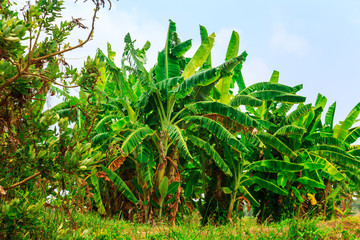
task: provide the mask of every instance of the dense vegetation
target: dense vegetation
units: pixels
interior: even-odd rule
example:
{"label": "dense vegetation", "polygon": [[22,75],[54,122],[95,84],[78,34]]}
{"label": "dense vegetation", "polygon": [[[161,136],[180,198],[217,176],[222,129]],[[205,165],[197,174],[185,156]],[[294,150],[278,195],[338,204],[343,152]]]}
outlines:
{"label": "dense vegetation", "polygon": [[[98,49],[95,57],[86,60],[82,69],[78,70],[67,63],[64,54],[86,44],[91,38],[97,13],[106,2],[94,0],[95,10],[88,38],[72,46],[65,41],[75,27],[86,29],[79,19],[58,22],[63,2],[42,0],[26,6],[18,13],[9,1],[1,2],[0,35],[0,151],[1,155],[0,202],[0,237],[39,237],[44,215],[58,212],[66,216],[72,228],[78,229],[78,214],[89,212],[139,223],[151,223],[158,220],[174,224],[194,213],[201,214],[201,224],[224,224],[243,217],[246,211],[251,211],[260,223],[296,218],[321,216],[328,218],[350,214],[350,205],[359,190],[360,146],[354,144],[360,135],[360,128],[354,126],[360,113],[360,103],[356,105],[345,119],[338,124],[334,123],[336,102],[326,108],[327,98],[319,94],[315,104],[305,103],[305,97],[298,94],[303,86],[288,86],[279,83],[279,72],[274,71],[269,81],[246,86],[241,71],[247,56],[247,52],[239,53],[239,34],[233,31],[222,65],[212,67],[211,52],[216,34],[209,34],[204,26],[200,27],[201,45],[191,58],[184,55],[191,47],[191,40],[181,41],[176,32],[176,24],[170,20],[165,46],[158,56],[157,63],[149,71],[145,66],[149,42],[137,50],[129,33],[124,37],[125,47],[119,67],[114,62],[116,55],[108,43],[107,54]],[[49,110],[44,109],[45,100],[54,95],[61,96],[65,100]],[[75,87],[81,89],[78,96],[71,95],[69,89]]]}

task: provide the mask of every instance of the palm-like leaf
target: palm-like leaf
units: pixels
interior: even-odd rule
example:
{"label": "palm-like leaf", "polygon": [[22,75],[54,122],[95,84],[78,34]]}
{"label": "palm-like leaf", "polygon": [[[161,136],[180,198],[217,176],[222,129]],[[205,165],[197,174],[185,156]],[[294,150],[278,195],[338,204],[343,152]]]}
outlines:
{"label": "palm-like leaf", "polygon": [[296,157],[297,155],[285,144],[282,141],[276,137],[268,133],[264,132],[259,132],[258,131],[257,136],[265,145],[268,145],[274,148],[275,149],[279,152],[289,157]]}
{"label": "palm-like leaf", "polygon": [[273,183],[255,176],[254,176],[250,178],[252,179],[251,180],[257,184],[262,188],[265,188],[271,191],[280,195],[284,196],[288,195],[288,192],[286,190],[279,187]]}
{"label": "palm-like leaf", "polygon": [[295,180],[301,183],[310,187],[318,188],[323,189],[325,189],[326,186],[324,184],[317,181],[313,179],[306,177],[300,177],[302,178],[298,178]]}
{"label": "palm-like leaf", "polygon": [[294,90],[292,87],[276,83],[266,82],[258,82],[260,83],[256,83],[246,88],[239,93],[239,94],[243,94],[246,95],[256,91],[270,90],[274,90],[283,92],[290,93],[294,91]]}
{"label": "palm-like leaf", "polygon": [[187,105],[186,104],[186,108],[190,109],[193,112],[197,114],[208,114],[215,113],[229,118],[233,120],[246,127],[253,127],[257,128],[260,127],[260,124],[249,116],[230,106],[220,102],[202,101],[204,102],[199,102]]}
{"label": "palm-like leaf", "polygon": [[360,112],[360,101],[351,111],[343,122],[339,125],[337,125],[338,127],[334,129],[334,137],[339,139],[341,140],[345,139],[347,135],[349,130],[355,122]]}
{"label": "palm-like leaf", "polygon": [[301,127],[293,125],[285,125],[277,130],[274,134],[274,136],[279,136],[296,135],[302,135],[305,131],[305,129]]}
{"label": "palm-like leaf", "polygon": [[302,106],[298,108],[292,112],[286,117],[285,121],[289,123],[291,123],[295,121],[303,116],[310,111],[312,106],[311,104],[307,104],[307,105]]}
{"label": "palm-like leaf", "polygon": [[139,202],[138,201],[126,184],[118,175],[109,169],[103,166],[101,166],[101,167],[103,171],[106,175],[118,189],[121,193],[123,193],[126,198],[135,203]]}
{"label": "palm-like leaf", "polygon": [[136,147],[140,145],[145,138],[155,133],[153,130],[152,130],[147,126],[145,126],[137,129],[130,133],[129,135],[124,141],[121,148],[124,152],[126,156],[130,154]]}
{"label": "palm-like leaf", "polygon": [[178,126],[174,125],[169,125],[167,128],[170,137],[173,142],[177,144],[177,146],[181,153],[182,153],[187,157],[191,159],[192,159],[192,157],[188,149],[186,141],[183,135],[182,130],[179,129]]}
{"label": "palm-like leaf", "polygon": [[251,169],[255,171],[266,172],[278,172],[283,171],[296,172],[304,169],[304,166],[297,164],[283,161],[277,160],[260,160],[262,161],[253,162],[250,167]]}
{"label": "palm-like leaf", "polygon": [[262,106],[263,101],[250,95],[237,95],[230,101],[229,105],[235,107],[239,107],[237,106],[243,105],[253,107],[258,107]]}
{"label": "palm-like leaf", "polygon": [[203,41],[202,42],[200,46],[193,56],[190,61],[186,66],[181,76],[185,79],[187,79],[188,78],[194,74],[196,69],[202,66],[207,59],[210,53],[214,43],[215,34],[212,34]]}
{"label": "palm-like leaf", "polygon": [[230,169],[226,163],[215,149],[207,142],[195,136],[190,135],[188,139],[192,142],[191,143],[205,151],[214,161],[215,163],[226,175],[231,176],[232,176]]}
{"label": "palm-like leaf", "polygon": [[205,117],[197,116],[188,116],[184,118],[184,120],[192,122],[206,129],[215,135],[216,137],[225,142],[234,149],[240,152],[248,152],[248,149],[236,138],[225,128],[220,124],[215,121]]}

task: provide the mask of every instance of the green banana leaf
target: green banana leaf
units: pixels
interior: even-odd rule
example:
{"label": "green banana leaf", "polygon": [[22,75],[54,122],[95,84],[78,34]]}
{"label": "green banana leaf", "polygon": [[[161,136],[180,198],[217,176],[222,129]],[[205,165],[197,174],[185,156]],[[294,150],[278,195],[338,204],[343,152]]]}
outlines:
{"label": "green banana leaf", "polygon": [[275,101],[291,103],[300,103],[305,102],[306,98],[302,96],[300,96],[293,94],[275,90],[261,90],[263,91],[259,91],[251,93],[249,95],[264,101]]}
{"label": "green banana leaf", "polygon": [[93,190],[95,190],[93,194],[94,200],[100,214],[105,214],[105,210],[104,206],[102,202],[100,191],[98,179],[96,176],[94,171],[93,171],[90,177],[92,183],[95,189]]}
{"label": "green banana leaf", "polygon": [[281,153],[291,158],[295,158],[297,155],[285,144],[279,139],[276,137],[266,132],[258,132],[256,136],[266,145],[268,145],[272,147]]}
{"label": "green banana leaf", "polygon": [[208,101],[201,101],[203,102],[198,102],[191,104],[186,105],[185,107],[192,111],[193,113],[200,114],[206,114],[215,113],[229,118],[248,128],[253,127],[257,128],[262,126],[256,121],[249,116],[234,108],[226,104],[218,102]]}
{"label": "green banana leaf", "polygon": [[170,138],[174,144],[177,144],[177,146],[180,151],[180,153],[184,154],[186,157],[191,159],[193,158],[188,149],[187,144],[181,129],[179,129],[179,127],[175,125],[172,124],[167,127],[167,128]]}
{"label": "green banana leaf", "polygon": [[350,144],[354,143],[360,136],[360,127],[356,127],[356,128],[350,130],[349,134],[348,134],[344,140],[346,142]]}
{"label": "green banana leaf", "polygon": [[307,177],[300,177],[302,178],[297,178],[296,181],[307,186],[315,188],[325,189],[326,186],[323,184],[315,180],[311,179]]}
{"label": "green banana leaf", "polygon": [[204,64],[208,57],[214,44],[215,35],[213,32],[208,38],[203,41],[202,42],[200,46],[197,50],[194,55],[186,66],[181,76],[185,79],[189,78],[191,76],[195,73],[196,69],[200,67]]}
{"label": "green banana leaf", "polygon": [[299,200],[302,204],[303,200],[301,196],[300,191],[296,188],[292,186],[291,189],[292,189],[294,194],[298,200]]}
{"label": "green banana leaf", "polygon": [[191,135],[190,134],[189,139],[191,143],[205,151],[214,161],[217,166],[227,175],[231,177],[232,175],[232,171],[231,173],[230,169],[226,163],[215,149],[207,142],[195,136]]}
{"label": "green banana leaf", "polygon": [[342,149],[334,146],[325,145],[321,145],[319,146],[313,146],[311,149],[320,156],[335,162],[336,163],[342,163],[346,165],[351,165],[360,166],[360,161],[356,158]]}
{"label": "green banana leaf", "polygon": [[239,187],[239,192],[242,193],[245,198],[255,207],[259,207],[260,205],[260,204],[251,194],[247,189],[246,187],[242,186]]}
{"label": "green banana leaf", "polygon": [[101,132],[103,133],[99,133],[94,136],[93,136],[91,140],[93,144],[99,144],[109,139],[110,134],[108,133],[110,132]]}
{"label": "green banana leaf", "polygon": [[296,135],[302,135],[306,130],[303,128],[298,126],[292,125],[285,125],[278,129],[274,134],[274,136],[279,136]]}
{"label": "green banana leaf", "polygon": [[251,179],[251,180],[257,184],[262,188],[265,188],[277,194],[284,196],[288,195],[288,192],[286,190],[279,187],[273,183],[266,180],[260,178],[256,176],[252,176]]}
{"label": "green banana leaf", "polygon": [[252,96],[248,95],[237,95],[230,101],[229,105],[235,107],[239,107],[237,106],[243,105],[253,107],[258,107],[262,106],[263,101]]}
{"label": "green banana leaf", "polygon": [[175,89],[169,92],[172,94],[176,94],[176,98],[183,98],[190,94],[192,90],[195,86],[205,86],[210,84],[214,82],[219,79],[220,75],[220,71],[216,68],[212,68],[195,74],[190,77],[186,79]]}
{"label": "green banana leaf", "polygon": [[340,127],[334,129],[334,137],[339,139],[341,140],[345,139],[348,134],[349,129],[350,129],[355,122],[360,112],[360,101],[351,111],[345,119],[340,125],[336,125]]}
{"label": "green banana leaf", "polygon": [[190,197],[193,195],[193,192],[198,182],[198,180],[200,176],[200,172],[198,171],[194,171],[192,172],[191,172],[189,177],[187,181],[186,180],[186,184],[184,192],[184,196],[189,198]]}
{"label": "green banana leaf", "polygon": [[217,67],[220,70],[224,73],[227,74],[231,73],[235,67],[239,64],[240,64],[245,61],[248,54],[244,51],[241,55],[238,56],[228,60],[224,63]]}
{"label": "green banana leaf", "polygon": [[[207,40],[209,36],[208,37],[208,33],[205,27],[201,25],[200,26],[200,31],[201,41],[202,43]],[[210,52],[205,62],[202,67],[203,69],[207,69],[212,67],[211,54],[211,52]]]}
{"label": "green banana leaf", "polygon": [[186,41],[185,41],[179,44],[173,48],[171,50],[171,54],[176,57],[178,58],[182,57],[191,47],[192,45],[192,41],[191,39]]}
{"label": "green banana leaf", "polygon": [[194,123],[206,129],[212,133],[219,139],[223,141],[237,151],[242,152],[248,152],[248,149],[236,138],[225,128],[220,124],[213,120],[205,117],[197,116],[188,116],[183,119],[187,121]]}
{"label": "green banana leaf", "polygon": [[239,34],[235,31],[233,31],[229,42],[226,54],[226,59],[224,60],[228,60],[237,56],[238,55],[240,40]]}
{"label": "green banana leaf", "polygon": [[179,76],[180,72],[180,68],[178,59],[174,56],[170,54],[172,46],[172,42],[176,33],[176,25],[173,21],[169,20],[169,25],[167,37],[165,47],[158,55],[158,62],[156,70],[156,81],[159,82],[166,79],[174,77]]}
{"label": "green banana leaf", "polygon": [[233,72],[234,72],[230,88],[234,88],[234,82],[236,82],[238,86],[240,92],[246,88],[246,86],[243,77],[242,72],[241,72],[243,64],[241,63],[234,68]]}
{"label": "green banana leaf", "polygon": [[270,79],[270,82],[273,83],[278,83],[279,76],[279,72],[275,70],[274,70]]}
{"label": "green banana leaf", "polygon": [[120,192],[124,194],[124,196],[132,202],[135,203],[139,202],[138,201],[126,184],[118,175],[109,169],[101,165],[101,167],[103,171],[106,175],[112,182],[117,188]]}
{"label": "green banana leaf", "polygon": [[312,105],[311,104],[307,104],[298,108],[289,114],[285,119],[285,120],[287,123],[291,123],[297,120],[306,114],[311,110]]}
{"label": "green banana leaf", "polygon": [[239,93],[240,94],[245,95],[258,91],[270,90],[274,90],[282,92],[290,93],[294,91],[294,89],[293,88],[289,86],[276,83],[266,82],[258,82],[260,83],[256,83],[246,88]]}
{"label": "green banana leaf", "polygon": [[326,125],[332,129],[333,127],[334,118],[336,106],[336,102],[334,102],[328,109],[328,110],[325,116],[325,125]]}
{"label": "green banana leaf", "polygon": [[153,130],[152,130],[147,126],[145,126],[137,129],[130,133],[129,135],[124,141],[121,147],[127,157],[134,149],[139,146],[146,137],[150,136],[155,133]]}
{"label": "green banana leaf", "polygon": [[275,172],[273,173],[284,171],[291,172],[295,172],[300,171],[304,169],[304,166],[297,164],[283,161],[279,160],[260,160],[262,161],[257,161],[252,163],[250,166],[251,169],[255,171],[266,172]]}

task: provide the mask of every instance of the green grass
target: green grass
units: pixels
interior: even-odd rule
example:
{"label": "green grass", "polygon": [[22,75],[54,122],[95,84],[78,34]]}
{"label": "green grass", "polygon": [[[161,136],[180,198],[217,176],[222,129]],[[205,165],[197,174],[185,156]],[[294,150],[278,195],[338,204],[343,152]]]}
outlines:
{"label": "green grass", "polygon": [[206,239],[212,240],[219,239],[355,239],[360,238],[360,217],[349,217],[325,222],[318,219],[289,219],[278,223],[266,224],[261,225],[256,223],[256,219],[247,217],[235,220],[233,224],[222,225],[218,226],[213,225],[201,226],[198,214],[193,214],[192,216],[184,218],[177,226],[173,227],[163,222],[159,222],[152,224],[141,224],[129,222],[121,220],[104,218],[97,214],[93,213],[87,213],[83,214],[79,213],[72,215],[74,224],[69,220],[69,216],[60,212],[47,210],[40,218],[43,224],[43,229],[38,231],[35,235],[23,237],[33,239],[121,239]]}

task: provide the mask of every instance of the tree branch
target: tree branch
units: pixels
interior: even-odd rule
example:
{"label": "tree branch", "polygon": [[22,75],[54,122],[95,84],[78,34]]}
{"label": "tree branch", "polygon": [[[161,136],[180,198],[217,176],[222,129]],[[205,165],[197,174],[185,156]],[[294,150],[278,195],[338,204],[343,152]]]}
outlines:
{"label": "tree branch", "polygon": [[19,186],[25,183],[30,180],[35,178],[40,175],[42,174],[39,172],[37,173],[36,173],[33,175],[23,180],[8,187],[3,188],[6,190],[9,190]]}

